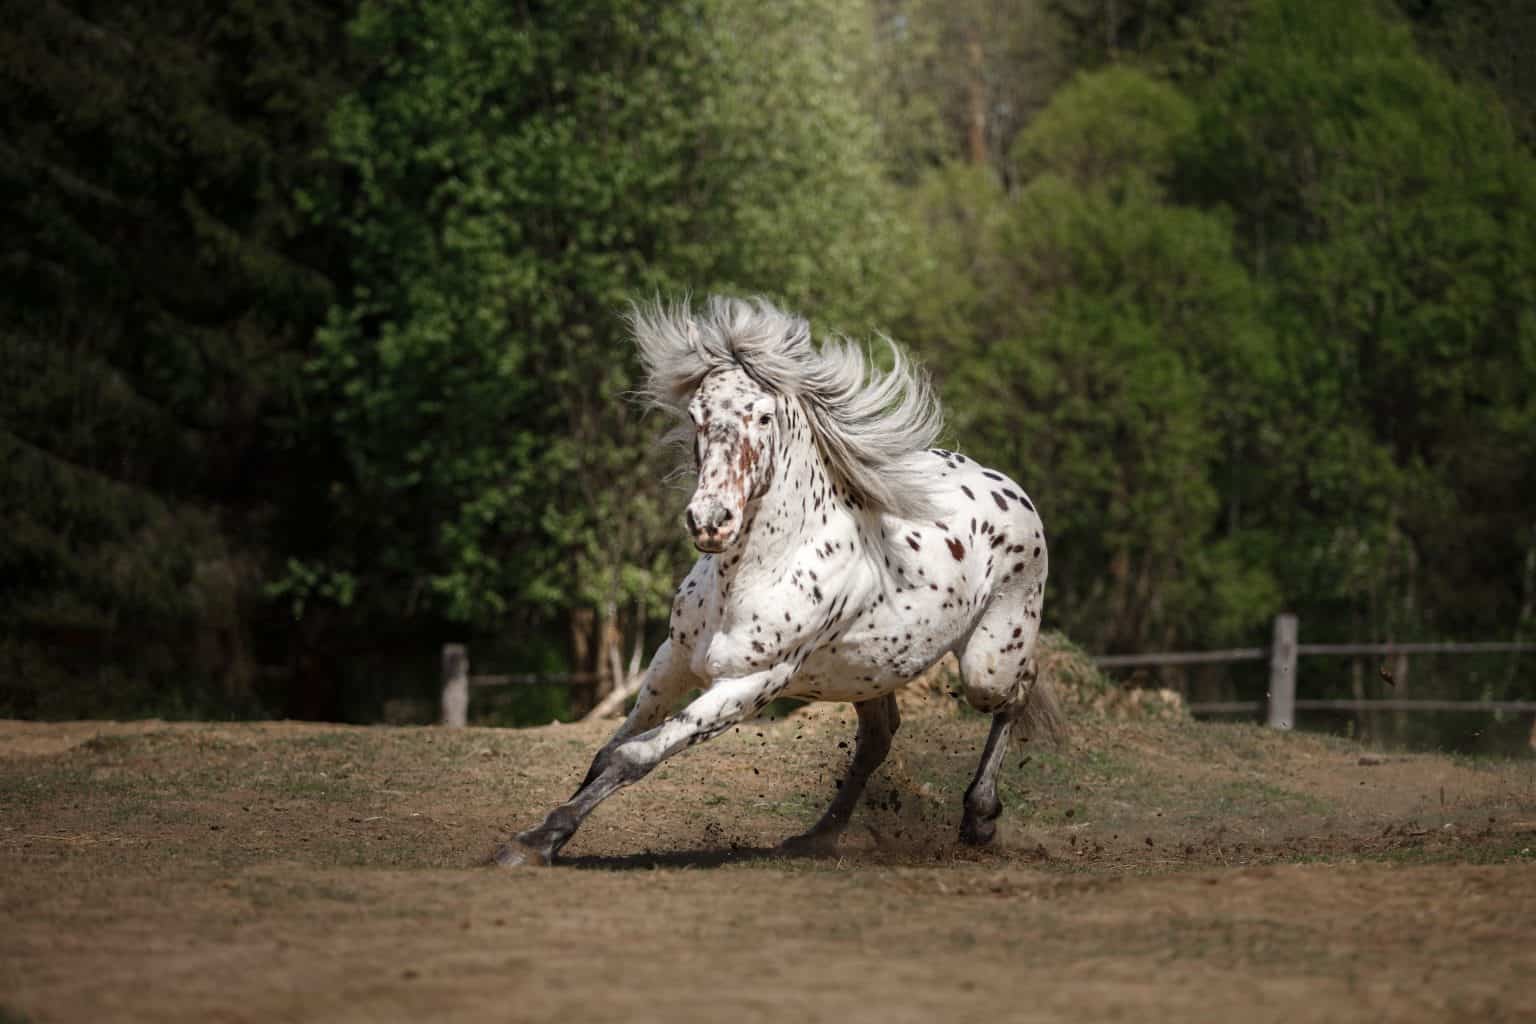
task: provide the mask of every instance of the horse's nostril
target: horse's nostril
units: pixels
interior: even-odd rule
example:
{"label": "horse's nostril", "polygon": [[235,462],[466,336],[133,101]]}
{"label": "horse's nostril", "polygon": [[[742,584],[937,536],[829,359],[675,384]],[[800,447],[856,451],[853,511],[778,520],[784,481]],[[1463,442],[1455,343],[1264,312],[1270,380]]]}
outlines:
{"label": "horse's nostril", "polygon": [[720,523],[723,524],[731,522],[734,516],[732,510],[728,509],[723,509],[720,518]]}
{"label": "horse's nostril", "polygon": [[685,511],[685,522],[689,531],[694,533],[698,532],[698,523],[693,510],[690,506]]}

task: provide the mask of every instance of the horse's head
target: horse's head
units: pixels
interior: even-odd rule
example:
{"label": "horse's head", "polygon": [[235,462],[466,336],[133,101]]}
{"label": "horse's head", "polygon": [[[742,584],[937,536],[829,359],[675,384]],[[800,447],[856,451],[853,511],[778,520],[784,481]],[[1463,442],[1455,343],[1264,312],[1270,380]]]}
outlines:
{"label": "horse's head", "polygon": [[699,385],[687,409],[695,430],[695,452],[698,474],[697,485],[684,517],[697,549],[711,554],[723,551],[741,538],[748,503],[765,492],[772,478],[774,443],[778,426],[778,402],[776,396],[759,385],[743,370],[731,367],[710,373]]}

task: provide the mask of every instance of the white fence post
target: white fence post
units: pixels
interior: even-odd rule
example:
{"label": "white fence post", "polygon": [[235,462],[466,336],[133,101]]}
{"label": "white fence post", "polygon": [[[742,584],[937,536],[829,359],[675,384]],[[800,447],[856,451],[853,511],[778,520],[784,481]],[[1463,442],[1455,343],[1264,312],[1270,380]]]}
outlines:
{"label": "white fence post", "polygon": [[442,649],[441,670],[442,679],[441,718],[443,726],[459,728],[466,727],[469,695],[469,666],[466,646],[462,644],[445,644]]}
{"label": "white fence post", "polygon": [[1296,675],[1298,653],[1298,619],[1294,614],[1283,613],[1275,617],[1270,658],[1269,692],[1267,726],[1288,731],[1294,724]]}

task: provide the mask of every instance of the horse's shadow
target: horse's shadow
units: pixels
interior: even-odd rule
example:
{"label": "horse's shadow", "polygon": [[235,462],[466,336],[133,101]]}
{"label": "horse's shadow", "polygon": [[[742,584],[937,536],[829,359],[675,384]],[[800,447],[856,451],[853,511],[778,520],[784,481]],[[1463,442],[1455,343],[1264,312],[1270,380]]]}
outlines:
{"label": "horse's shadow", "polygon": [[633,854],[602,856],[596,855],[561,857],[556,862],[558,866],[584,870],[621,871],[666,868],[698,868],[713,869],[735,864],[772,860],[781,861],[806,859],[811,855],[791,853],[776,847],[755,847],[733,846],[726,848],[714,848],[667,851],[650,851]]}

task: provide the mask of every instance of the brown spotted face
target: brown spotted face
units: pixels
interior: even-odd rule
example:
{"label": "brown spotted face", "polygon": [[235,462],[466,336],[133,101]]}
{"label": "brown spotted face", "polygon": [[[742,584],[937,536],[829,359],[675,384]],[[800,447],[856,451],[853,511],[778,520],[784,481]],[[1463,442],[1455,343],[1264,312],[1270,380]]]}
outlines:
{"label": "brown spotted face", "polygon": [[687,408],[695,429],[695,454],[698,473],[697,485],[684,517],[697,549],[709,553],[722,552],[742,536],[747,503],[765,492],[772,477],[772,460],[777,429],[777,400],[739,369],[716,370],[703,380]]}

